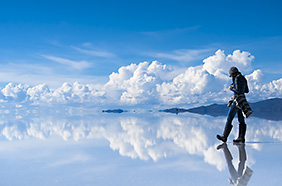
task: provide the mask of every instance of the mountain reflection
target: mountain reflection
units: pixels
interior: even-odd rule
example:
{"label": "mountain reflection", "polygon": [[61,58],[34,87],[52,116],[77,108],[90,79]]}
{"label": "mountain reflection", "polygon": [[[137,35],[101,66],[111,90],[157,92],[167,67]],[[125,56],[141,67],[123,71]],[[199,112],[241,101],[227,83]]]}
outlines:
{"label": "mountain reflection", "polygon": [[245,166],[246,160],[247,160],[247,156],[245,148],[245,144],[235,144],[238,148],[239,153],[239,157],[238,170],[236,170],[234,166],[232,161],[233,159],[232,155],[226,143],[223,143],[217,147],[218,150],[222,149],[224,156],[226,160],[227,165],[231,178],[229,178],[229,181],[231,185],[238,186],[246,186],[248,183],[253,173],[253,170],[247,166]]}
{"label": "mountain reflection", "polygon": [[[214,135],[220,131],[225,121],[225,117],[217,117],[201,116],[192,114],[174,115],[169,115],[162,113],[156,114],[152,113],[148,115],[144,114],[130,114],[124,115],[116,115],[102,114],[82,116],[54,117],[25,117],[17,119],[5,118],[1,121],[0,130],[2,140],[23,140],[32,138],[41,139],[47,139],[52,136],[60,136],[64,141],[94,140],[98,139],[107,141],[111,149],[118,151],[120,155],[135,159],[159,161],[159,159],[178,154],[188,154],[202,157],[205,162],[216,167],[221,172],[225,166],[224,160],[218,156],[218,152],[215,147],[219,144]],[[247,132],[247,141],[256,142],[282,140],[282,123],[252,118],[248,120],[249,124]],[[258,151],[262,148],[263,143],[252,143],[252,147]],[[231,139],[237,134],[236,127],[232,132]]]}

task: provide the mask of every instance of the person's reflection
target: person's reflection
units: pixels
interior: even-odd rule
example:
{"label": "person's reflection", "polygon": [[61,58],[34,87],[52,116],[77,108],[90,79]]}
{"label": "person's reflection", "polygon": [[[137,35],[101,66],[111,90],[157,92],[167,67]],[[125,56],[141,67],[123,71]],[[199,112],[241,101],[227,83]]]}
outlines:
{"label": "person's reflection", "polygon": [[246,186],[248,183],[253,173],[253,169],[252,171],[247,165],[245,169],[245,163],[247,159],[246,154],[245,148],[245,144],[233,144],[236,145],[238,147],[239,153],[239,160],[238,171],[236,171],[232,162],[233,156],[232,158],[231,152],[230,152],[226,143],[223,143],[217,147],[218,150],[221,149],[223,150],[224,154],[228,167],[229,172],[231,176],[229,179],[230,184],[236,186]]}

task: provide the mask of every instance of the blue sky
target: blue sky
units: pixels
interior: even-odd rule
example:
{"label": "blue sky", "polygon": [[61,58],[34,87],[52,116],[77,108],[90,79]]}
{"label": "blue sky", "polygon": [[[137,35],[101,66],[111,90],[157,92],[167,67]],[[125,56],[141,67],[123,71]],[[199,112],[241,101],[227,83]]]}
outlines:
{"label": "blue sky", "polygon": [[247,51],[256,57],[253,63],[253,69],[262,69],[266,75],[267,81],[282,77],[281,71],[282,47],[281,1],[199,1],[114,1],[12,1],[1,1],[0,14],[0,75],[2,88],[7,82],[35,84],[46,83],[53,87],[65,81],[69,82],[78,81],[86,83],[106,82],[109,75],[120,67],[134,63],[157,60],[162,63],[179,67],[202,65],[202,60],[213,54],[219,49],[223,50],[227,53],[231,53],[235,50]]}

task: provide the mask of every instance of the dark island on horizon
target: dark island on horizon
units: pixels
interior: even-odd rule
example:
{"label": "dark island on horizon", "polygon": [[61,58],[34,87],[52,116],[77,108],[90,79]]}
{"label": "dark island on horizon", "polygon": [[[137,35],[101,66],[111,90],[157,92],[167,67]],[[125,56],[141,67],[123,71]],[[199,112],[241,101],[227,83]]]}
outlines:
{"label": "dark island on horizon", "polygon": [[[249,117],[255,117],[269,120],[278,121],[282,120],[282,98],[273,98],[269,99],[252,103],[249,103],[253,111],[253,114]],[[228,106],[227,108],[227,104],[220,104],[214,103],[214,104],[192,108],[187,109],[183,108],[172,108],[163,110],[159,110],[159,112],[165,112],[169,113],[178,114],[187,112],[199,114],[204,115],[208,115],[216,117],[219,116],[227,116],[227,115],[229,108]],[[115,113],[120,114],[126,112],[128,112],[128,110],[118,109],[109,109],[107,110],[102,110],[103,113]]]}
{"label": "dark island on horizon", "polygon": [[[255,117],[264,119],[277,121],[282,120],[282,99],[280,98],[271,98],[273,99],[269,99],[253,103],[249,103],[253,111],[253,114],[249,117]],[[187,112],[205,115],[208,115],[216,117],[217,116],[227,116],[227,115],[229,108],[228,106],[227,108],[227,104],[213,104],[206,106],[202,106],[188,109],[178,108],[169,108],[171,109],[160,110],[160,112],[167,112],[176,114],[181,113]]]}
{"label": "dark island on horizon", "polygon": [[120,109],[110,109],[106,110],[102,110],[102,112],[111,113],[119,113],[128,112],[126,110]]}

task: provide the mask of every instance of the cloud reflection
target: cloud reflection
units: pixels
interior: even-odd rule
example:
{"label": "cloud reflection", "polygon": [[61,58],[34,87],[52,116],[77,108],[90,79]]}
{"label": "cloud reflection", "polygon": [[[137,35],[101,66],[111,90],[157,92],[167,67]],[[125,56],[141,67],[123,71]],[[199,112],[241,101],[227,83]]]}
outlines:
{"label": "cloud reflection", "polygon": [[[52,117],[36,116],[32,115],[14,119],[11,115],[3,117],[0,127],[0,136],[2,140],[7,140],[11,141],[18,140],[25,140],[33,138],[43,140],[47,140],[52,136],[58,136],[65,141],[96,140],[102,140],[107,141],[111,149],[119,152],[120,155],[136,159],[157,161],[162,158],[171,157],[178,154],[188,154],[202,157],[205,162],[216,167],[221,172],[224,168],[226,164],[215,148],[218,144],[214,135],[221,130],[225,120],[225,117],[213,117],[190,114],[176,115],[171,115],[163,113],[137,114],[128,113],[123,115],[99,114],[80,116],[76,116],[70,115],[57,117],[53,115]],[[256,118],[250,118],[247,132],[247,142],[251,142],[252,147],[257,150],[261,150],[264,142],[282,142],[282,127],[281,122],[276,122],[264,120]],[[235,126],[230,137],[232,139],[237,133],[237,127]]]}

